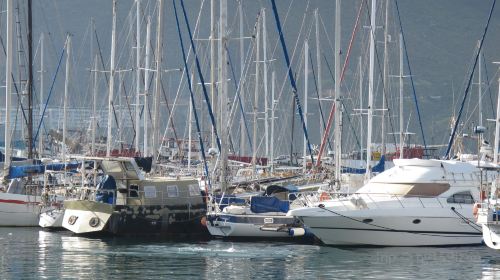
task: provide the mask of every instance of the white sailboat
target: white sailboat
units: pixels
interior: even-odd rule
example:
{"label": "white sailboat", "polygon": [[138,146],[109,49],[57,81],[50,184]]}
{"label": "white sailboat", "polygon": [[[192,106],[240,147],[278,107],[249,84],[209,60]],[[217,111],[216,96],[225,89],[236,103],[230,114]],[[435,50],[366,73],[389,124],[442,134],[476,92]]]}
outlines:
{"label": "white sailboat", "polygon": [[29,193],[30,189],[25,186],[23,181],[19,180],[8,180],[9,171],[11,166],[11,120],[10,116],[12,87],[12,79],[11,75],[13,66],[12,64],[13,54],[13,32],[14,18],[13,20],[14,6],[12,0],[7,0],[7,18],[6,75],[5,79],[6,81],[6,110],[4,132],[5,130],[5,149],[4,176],[5,180],[8,184],[4,186],[4,191],[0,193],[0,226],[38,226],[39,205],[41,198],[36,193],[36,189],[34,194]]}

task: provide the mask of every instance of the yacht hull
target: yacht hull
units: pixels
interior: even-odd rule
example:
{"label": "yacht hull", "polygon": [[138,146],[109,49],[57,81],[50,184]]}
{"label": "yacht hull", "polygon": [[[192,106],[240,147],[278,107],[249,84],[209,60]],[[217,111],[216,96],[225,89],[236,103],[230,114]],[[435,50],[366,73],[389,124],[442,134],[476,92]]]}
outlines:
{"label": "yacht hull", "polygon": [[480,244],[482,240],[482,234],[479,226],[473,223],[472,217],[467,217],[467,212],[472,213],[472,209],[461,209],[458,216],[452,209],[419,209],[419,214],[415,216],[415,212],[408,209],[387,209],[379,211],[371,209],[370,211],[348,211],[336,212],[342,215],[318,216],[305,216],[299,217],[321,241],[327,245],[350,246],[443,246]]}
{"label": "yacht hull", "polygon": [[183,238],[208,237],[208,231],[201,223],[201,219],[206,213],[205,204],[196,206],[187,205],[182,207],[153,206],[118,206],[100,202],[86,201],[70,201],[65,203],[66,208],[63,223],[63,227],[77,234],[101,233],[106,235],[127,236],[141,236],[139,235],[173,238]]}
{"label": "yacht hull", "polygon": [[102,232],[106,225],[113,211],[112,205],[98,202],[82,200],[78,200],[76,201],[65,201],[64,203],[65,209],[62,224],[63,227],[77,234],[86,234],[98,232]]}

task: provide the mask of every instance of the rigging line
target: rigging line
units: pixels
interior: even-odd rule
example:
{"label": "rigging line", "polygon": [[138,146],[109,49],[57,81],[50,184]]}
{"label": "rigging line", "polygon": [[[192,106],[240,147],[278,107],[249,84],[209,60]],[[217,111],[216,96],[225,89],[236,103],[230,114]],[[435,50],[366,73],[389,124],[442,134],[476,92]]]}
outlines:
{"label": "rigging line", "polygon": [[[317,80],[314,68],[314,64],[312,59],[311,52],[309,52],[309,58],[311,65],[312,72],[316,95],[318,100],[318,104],[320,113],[321,121],[322,121],[323,129],[326,129],[326,124],[322,107],[320,98],[321,99],[318,88]],[[332,150],[332,149],[329,137],[328,140],[329,149]]]}
{"label": "rigging line", "polygon": [[[101,62],[101,64],[104,70],[103,70],[105,77],[107,86],[108,84],[109,86],[109,81],[107,73],[105,70],[106,68],[103,57],[102,50],[97,32],[98,31],[94,30],[96,41],[98,48],[99,55]],[[118,122],[117,114],[114,106],[114,102],[111,102],[112,108],[113,113],[117,127],[121,126],[120,125]]]}
{"label": "rigging line", "polygon": [[[387,97],[388,93],[388,89],[387,86],[389,85],[386,85],[382,76],[383,75],[382,70],[381,72],[382,68],[380,61],[379,53],[376,44],[374,48],[375,52],[375,59],[376,57],[377,64],[379,71],[379,76],[381,76],[381,78],[379,82],[382,83],[383,99],[384,97],[387,108],[389,122],[392,133],[394,144],[398,143],[397,139],[396,138],[396,134],[394,128],[393,120],[392,116],[392,112],[387,105],[389,105],[389,101]],[[383,110],[386,108],[382,108]]]}
{"label": "rigging line", "polygon": [[[210,189],[212,188],[210,179],[210,175],[207,162],[206,157],[203,141],[203,139],[200,128],[197,110],[196,108],[195,99],[191,84],[191,79],[189,75],[190,71],[189,70],[183,41],[181,33],[180,25],[178,17],[177,8],[175,2],[177,0],[172,0],[176,22],[179,39],[180,44],[183,58],[184,66],[186,70],[184,73],[186,76],[188,87],[190,93],[192,110],[195,120],[198,137],[200,143],[200,147],[203,160],[204,164],[205,174]],[[184,11],[183,0],[180,0]],[[194,47],[193,48],[194,53],[196,57],[196,54]]]}
{"label": "rigging line", "polygon": [[[228,60],[232,75],[237,96],[239,107],[240,110],[243,117],[245,128],[245,129],[250,146],[251,151],[253,149],[249,130],[245,113],[241,99],[241,91],[240,89],[241,81],[236,82],[236,77],[233,65],[230,54],[226,45],[226,52],[228,56]],[[229,122],[232,122],[233,117],[229,118]],[[229,123],[229,127],[233,126]]]}
{"label": "rigging line", "polygon": [[[173,113],[175,110],[178,98],[180,96],[181,90],[185,89],[184,84],[184,76],[186,69],[182,69],[182,71],[179,83],[174,101],[172,110],[168,109],[169,111],[169,116],[164,136],[166,135],[167,131],[166,131],[170,125],[170,123],[172,123],[172,127],[174,125],[174,121],[172,120],[173,116]],[[200,9],[198,15],[197,20],[195,24],[194,31],[194,36],[200,35],[199,34],[199,25],[203,8],[204,6],[205,0],[202,0],[200,5]],[[190,45],[187,56],[187,60],[189,61],[192,51],[192,49]],[[175,127],[173,127],[173,131],[174,131],[174,135],[177,140],[177,134],[175,131]],[[163,87],[163,83],[160,85],[162,86],[162,90],[164,91]],[[191,65],[195,64],[194,63],[193,61]],[[154,55],[154,50],[153,52],[153,57]]]}
{"label": "rigging line", "polygon": [[[381,81],[377,82],[382,84],[382,90],[383,94],[382,94],[386,104],[389,105],[389,102],[387,97],[388,91],[387,85],[385,83],[383,77],[379,80]],[[394,143],[398,143],[396,138],[396,134],[394,130],[394,126],[392,120],[391,110],[387,106],[387,111],[389,115],[388,118],[389,118],[389,122],[392,133]],[[382,71],[381,72],[382,67],[380,61],[379,53],[376,44],[375,44],[374,48],[376,61],[379,71],[379,75],[382,76]],[[371,12],[369,8],[368,10],[368,5],[366,5],[366,9],[368,17],[371,17]],[[370,32],[375,32],[372,30],[370,30]],[[378,87],[378,83],[376,87],[377,89]],[[383,138],[386,135],[382,135]],[[381,108],[384,109],[386,108]],[[381,120],[384,121],[386,120]]]}
{"label": "rigging line", "polygon": [[217,129],[216,124],[215,118],[212,110],[212,106],[209,98],[201,68],[193,39],[193,37],[188,19],[184,4],[184,0],[180,0],[182,10],[186,27],[188,31],[190,42],[192,48],[196,63],[196,67],[203,91],[204,96],[207,104],[208,110],[216,138],[216,140],[219,151],[221,151],[221,145],[220,140]]}
{"label": "rigging line", "polygon": [[289,79],[292,87],[292,91],[296,105],[298,113],[299,113],[305,138],[307,142],[307,146],[310,154],[312,165],[314,165],[314,157],[313,153],[309,139],[307,129],[305,122],[299,97],[297,92],[297,88],[293,74],[291,68],[290,60],[287,49],[279,17],[276,5],[275,0],[271,0],[274,15],[276,24],[278,31],[287,66]]}
{"label": "rigging line", "polygon": [[[13,82],[13,84],[16,94],[18,98],[18,106],[22,107],[21,108],[21,109],[26,126],[27,124],[27,116],[26,116],[24,107],[21,101],[21,98],[17,84],[13,73],[11,73],[11,77]],[[6,55],[6,51],[5,46],[3,41],[3,37],[0,36],[0,43],[1,43],[4,55]]]}
{"label": "rigging line", "polygon": [[[302,35],[304,27],[306,23],[307,10],[309,9],[309,5],[310,1],[308,1],[307,4],[306,11],[303,16],[302,19],[300,28],[298,34],[299,32],[298,38],[295,43],[291,57],[290,63],[290,67],[289,65],[287,71],[292,71],[292,66],[291,66],[294,62],[296,56],[295,54],[298,48],[299,44],[298,44],[300,40],[299,40]],[[285,72],[283,80],[280,87],[279,88],[279,92],[278,99],[281,99],[282,95],[284,94],[285,86],[287,83],[286,75],[289,73]],[[299,64],[302,63],[302,57],[299,53],[298,60],[299,60]],[[294,76],[296,79],[297,74],[295,71]],[[301,67],[299,66],[297,68],[300,72]],[[281,26],[282,31],[285,25]],[[271,57],[274,57],[274,52],[273,52]],[[278,44],[279,41],[278,40],[276,44]],[[301,51],[302,53],[302,48]]]}
{"label": "rigging line", "polygon": [[458,212],[455,208],[456,207],[451,207],[452,212],[453,212],[462,220],[468,225],[475,230],[481,233],[482,231],[482,230],[477,228],[480,226],[476,224]]}
{"label": "rigging line", "polygon": [[130,118],[133,131],[134,138],[133,139],[131,142],[132,143],[131,145],[133,146],[135,142],[135,134],[137,133],[135,129],[134,120],[133,115],[132,117],[132,112],[131,108],[128,94],[125,86],[125,82],[123,78],[119,86],[121,86],[124,93],[124,95],[128,111]]}
{"label": "rigging line", "polygon": [[57,67],[52,81],[48,96],[46,101],[44,107],[39,124],[38,123],[37,131],[33,140],[35,143],[38,137],[41,125],[42,125],[46,110],[51,97],[53,92],[54,86],[60,67],[63,58],[65,53],[65,46],[64,46],[61,52],[61,53]]}
{"label": "rigging line", "polygon": [[[459,113],[454,125],[449,141],[445,156],[445,158],[449,158],[452,144],[453,144],[456,132],[463,110],[466,99],[467,98],[472,81],[473,75],[473,71],[476,67],[478,60],[487,32],[496,2],[496,0],[492,0],[492,4],[486,24],[477,52],[472,69],[470,73],[468,82],[465,91],[464,96]],[[396,3],[396,8],[398,8],[397,1]],[[399,8],[398,10],[398,18],[399,16]],[[404,35],[403,37],[403,43],[404,41]],[[411,71],[410,74],[411,76]],[[413,86],[413,81],[412,84]],[[420,118],[420,113],[419,116]]]}
{"label": "rigging line", "polygon": [[[400,26],[400,30],[403,41],[403,43],[405,51],[405,56],[408,68],[414,99],[418,117],[421,132],[424,146],[424,149],[428,149],[427,148],[423,127],[420,110],[419,107],[414,83],[411,68],[409,57],[407,49],[405,35],[404,35],[402,23],[400,15],[398,1],[395,1],[399,24]],[[450,139],[452,141],[454,137],[453,135]],[[490,19],[491,17],[491,12],[490,14]],[[477,57],[476,59],[476,64],[477,62]],[[449,152],[448,150],[447,155]],[[489,24],[489,19],[488,22]],[[481,44],[482,46],[482,41]]]}
{"label": "rigging line", "polygon": [[[358,10],[358,13],[356,18],[356,22],[352,32],[348,48],[346,58],[341,72],[340,81],[338,82],[342,83],[344,76],[349,60],[355,36],[356,36],[359,25],[360,18],[363,5],[364,1],[362,1]],[[335,102],[334,102],[331,109],[329,114],[327,126],[322,139],[318,156],[318,161],[316,167],[319,167],[321,157],[324,150],[329,133],[332,123],[334,117],[335,107]]]}
{"label": "rigging line", "polygon": [[[170,107],[164,87],[163,81],[160,81],[162,95],[166,104],[167,111],[169,115],[169,117],[173,113]],[[181,140],[178,139],[176,130],[174,122],[171,122],[173,133],[176,140],[175,140],[179,148],[180,146],[181,148]],[[160,144],[160,147],[164,146],[163,145],[167,130],[169,129],[166,126],[164,136]],[[180,149],[181,151],[180,153],[182,154],[183,153],[182,149]]]}
{"label": "rigging line", "polygon": [[[491,118],[494,119],[495,112],[492,94],[491,90],[491,86],[489,78],[488,69],[485,63],[484,65],[483,63],[486,77],[487,84],[490,85],[487,87],[489,95],[490,102],[491,108]],[[483,62],[484,60],[484,53],[483,56]]]}
{"label": "rigging line", "polygon": [[[362,149],[361,148],[361,145],[358,137],[356,133],[356,130],[352,122],[351,121],[349,114],[345,114],[347,117],[349,123],[354,135],[358,148]],[[333,80],[335,80],[331,69],[330,65],[326,59],[326,56],[324,56],[324,58],[327,68],[332,79]],[[342,99],[340,101],[343,108],[345,108],[347,111],[347,107]],[[362,127],[361,129],[363,129]]]}

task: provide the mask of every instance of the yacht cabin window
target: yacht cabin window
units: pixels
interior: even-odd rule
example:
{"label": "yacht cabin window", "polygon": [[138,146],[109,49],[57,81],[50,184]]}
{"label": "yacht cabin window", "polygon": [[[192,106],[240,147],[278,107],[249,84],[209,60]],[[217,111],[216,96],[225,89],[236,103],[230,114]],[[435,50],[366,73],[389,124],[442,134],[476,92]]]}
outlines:
{"label": "yacht cabin window", "polygon": [[137,185],[130,185],[129,192],[129,197],[130,197],[134,198],[139,197],[139,186]]}
{"label": "yacht cabin window", "polygon": [[175,185],[169,185],[171,186],[167,186],[167,196],[170,197],[178,197],[179,195],[178,187]]}
{"label": "yacht cabin window", "polygon": [[474,203],[474,199],[470,191],[466,191],[462,192],[456,193],[451,196],[448,199],[447,197],[447,202],[450,203],[470,204],[472,204]]}
{"label": "yacht cabin window", "polygon": [[371,182],[360,189],[357,193],[381,194],[385,194],[398,195],[409,197],[436,197],[449,190],[450,186],[448,183],[385,183]]}
{"label": "yacht cabin window", "polygon": [[201,194],[200,189],[198,185],[192,184],[193,185],[189,185],[189,192],[190,196],[200,196]]}

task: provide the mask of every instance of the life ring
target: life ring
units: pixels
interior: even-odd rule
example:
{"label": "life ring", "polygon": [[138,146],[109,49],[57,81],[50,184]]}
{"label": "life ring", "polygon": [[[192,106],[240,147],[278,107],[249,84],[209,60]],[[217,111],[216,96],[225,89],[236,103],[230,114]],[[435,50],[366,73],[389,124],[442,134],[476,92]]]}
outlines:
{"label": "life ring", "polygon": [[481,206],[479,203],[475,203],[473,207],[473,214],[474,218],[476,218],[477,220],[478,214],[478,209],[482,207]]}
{"label": "life ring", "polygon": [[319,198],[319,201],[323,201],[330,200],[331,198],[329,194],[325,192],[322,192]]}

